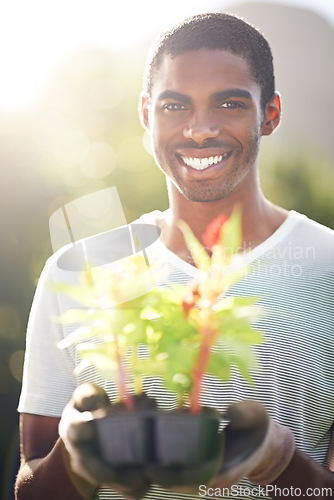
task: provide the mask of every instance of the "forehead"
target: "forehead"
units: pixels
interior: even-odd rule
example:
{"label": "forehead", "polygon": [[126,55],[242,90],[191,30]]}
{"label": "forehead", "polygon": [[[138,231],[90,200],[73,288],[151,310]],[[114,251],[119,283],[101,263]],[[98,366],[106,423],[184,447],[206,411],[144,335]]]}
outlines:
{"label": "forehead", "polygon": [[167,89],[185,93],[211,93],[229,88],[241,88],[249,91],[256,97],[260,98],[260,86],[252,77],[247,61],[242,57],[225,50],[200,49],[184,53],[173,57],[168,54],[164,54],[159,68],[155,75],[152,91],[152,97]]}

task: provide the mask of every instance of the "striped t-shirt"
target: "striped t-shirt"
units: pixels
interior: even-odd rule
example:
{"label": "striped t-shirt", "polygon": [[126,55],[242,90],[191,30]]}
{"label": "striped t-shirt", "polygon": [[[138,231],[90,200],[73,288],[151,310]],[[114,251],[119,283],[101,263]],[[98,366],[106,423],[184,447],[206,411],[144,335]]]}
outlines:
{"label": "striped t-shirt", "polygon": [[[207,377],[201,404],[215,407],[222,412],[233,402],[245,399],[255,399],[264,405],[273,419],[292,430],[298,447],[325,467],[334,415],[334,232],[291,210],[281,226],[267,240],[247,253],[246,258],[251,272],[229,291],[231,295],[257,296],[266,313],[256,325],[264,334],[266,341],[255,348],[260,365],[254,374],[255,386],[251,387],[236,372],[227,384]],[[91,367],[78,374],[73,372],[79,361],[74,348],[59,350],[56,345],[79,325],[62,325],[53,319],[76,305],[67,297],[50,290],[50,282],[77,282],[78,274],[68,263],[66,247],[53,255],[48,261],[39,281],[29,319],[22,391],[18,411],[58,418],[78,384],[89,381],[96,381],[113,397],[113,386],[99,377]],[[164,284],[186,283],[196,277],[198,270],[168,250],[158,235],[148,241],[145,253],[150,262],[163,269]],[[173,409],[176,400],[162,388],[157,380],[147,381],[145,388],[148,395],[156,398],[162,408]],[[244,478],[225,498],[257,500],[267,498],[260,490],[252,490],[253,486]],[[176,500],[202,498],[205,488],[196,496],[178,494],[153,486],[144,499],[151,500]],[[98,500],[123,499],[120,495],[102,486],[97,495]],[[101,243],[107,241],[105,234],[89,238],[90,248],[101,248]],[[153,225],[159,213],[154,212],[140,218],[138,223]],[[108,247],[103,254],[103,260],[108,253]]]}

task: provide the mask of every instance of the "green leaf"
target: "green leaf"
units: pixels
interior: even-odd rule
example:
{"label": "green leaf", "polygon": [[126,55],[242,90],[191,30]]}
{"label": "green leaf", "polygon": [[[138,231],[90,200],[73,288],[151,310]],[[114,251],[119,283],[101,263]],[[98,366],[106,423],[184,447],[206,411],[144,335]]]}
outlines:
{"label": "green leaf", "polygon": [[80,327],[70,334],[63,339],[57,344],[60,349],[64,349],[90,339],[92,338],[92,332],[90,327],[88,326],[84,326]]}
{"label": "green leaf", "polygon": [[54,321],[63,324],[88,323],[92,321],[94,317],[95,310],[86,308],[84,309],[70,309],[66,311],[63,315],[53,318]]}
{"label": "green leaf", "polygon": [[100,346],[85,344],[81,344],[78,351],[81,358],[97,369],[101,376],[107,380],[115,380],[118,370],[118,365],[116,361],[110,356],[110,352],[108,352]]}
{"label": "green leaf", "polygon": [[54,291],[58,293],[63,294],[71,298],[76,302],[82,305],[84,305],[90,308],[95,306],[98,302],[98,298],[96,293],[94,289],[83,287],[78,285],[74,285],[65,283],[49,283],[49,288]]}
{"label": "green leaf", "polygon": [[242,239],[241,224],[241,215],[240,210],[234,210],[234,211],[229,218],[224,224],[223,229],[221,233],[221,243],[224,248],[226,255],[231,255],[241,250]]}
{"label": "green leaf", "polygon": [[183,234],[185,241],[197,268],[202,271],[206,271],[210,265],[211,261],[209,256],[204,248],[194,235],[189,227],[184,221],[180,221],[178,224]]}
{"label": "green leaf", "polygon": [[207,371],[210,375],[214,376],[224,382],[229,381],[231,374],[231,363],[230,356],[225,350],[221,350],[217,352],[212,352],[210,358]]}

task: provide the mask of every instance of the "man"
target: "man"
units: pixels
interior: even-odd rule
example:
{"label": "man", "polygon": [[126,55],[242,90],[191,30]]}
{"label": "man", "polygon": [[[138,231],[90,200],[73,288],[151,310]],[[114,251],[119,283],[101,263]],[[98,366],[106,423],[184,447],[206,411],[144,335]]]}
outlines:
{"label": "man", "polygon": [[[281,111],[280,98],[275,89],[271,51],[265,39],[253,28],[240,19],[224,14],[208,14],[191,18],[162,36],[149,56],[140,106],[141,121],[151,136],[156,162],[166,176],[171,208],[164,213],[155,212],[142,218],[143,222],[154,222],[161,229],[161,239],[147,251],[150,260],[164,261],[170,272],[170,281],[187,281],[197,274],[177,222],[184,219],[200,241],[208,224],[220,214],[230,215],[237,204],[241,212],[244,248],[249,251],[247,257],[253,271],[233,289],[231,293],[261,296],[268,313],[260,325],[268,340],[258,352],[262,369],[256,375],[256,388],[250,388],[236,375],[230,383],[212,385],[204,402],[228,414],[232,425],[239,419],[244,426],[252,427],[252,417],[241,401],[248,399],[257,400],[256,410],[265,407],[270,415],[270,424],[264,441],[249,458],[226,470],[222,467],[209,484],[214,489],[181,488],[182,476],[170,491],[150,482],[159,483],[159,475],[135,473],[127,476],[111,471],[90,450],[91,427],[86,423],[88,406],[80,405],[78,393],[71,399],[72,392],[80,381],[93,380],[88,372],[79,380],[74,378],[75,355],[69,351],[60,351],[54,346],[67,332],[50,320],[69,306],[46,287],[47,282],[65,276],[57,267],[58,254],[50,259],[40,280],[29,323],[23,387],[20,404],[22,463],[16,486],[17,498],[79,499],[96,497],[100,499],[140,497],[150,487],[145,499],[176,499],[218,495],[224,488],[239,484],[238,493],[231,489],[230,498],[256,498],[306,496],[312,498],[334,494],[334,475],[328,470],[334,457],[330,448],[331,430],[334,420],[334,345],[333,338],[334,233],[294,212],[287,212],[266,200],[260,189],[257,168],[261,137],[272,133],[279,124]],[[163,403],[165,395],[158,393]]]}

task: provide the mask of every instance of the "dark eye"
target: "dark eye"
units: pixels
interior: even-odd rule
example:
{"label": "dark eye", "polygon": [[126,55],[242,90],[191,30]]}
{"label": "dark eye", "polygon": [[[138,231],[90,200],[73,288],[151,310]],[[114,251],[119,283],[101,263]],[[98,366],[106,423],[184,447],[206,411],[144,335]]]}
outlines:
{"label": "dark eye", "polygon": [[242,109],[245,107],[244,103],[243,103],[239,101],[227,101],[219,105],[220,108],[231,109]]}
{"label": "dark eye", "polygon": [[168,103],[163,105],[163,109],[167,111],[182,111],[187,109],[185,106],[179,103]]}

